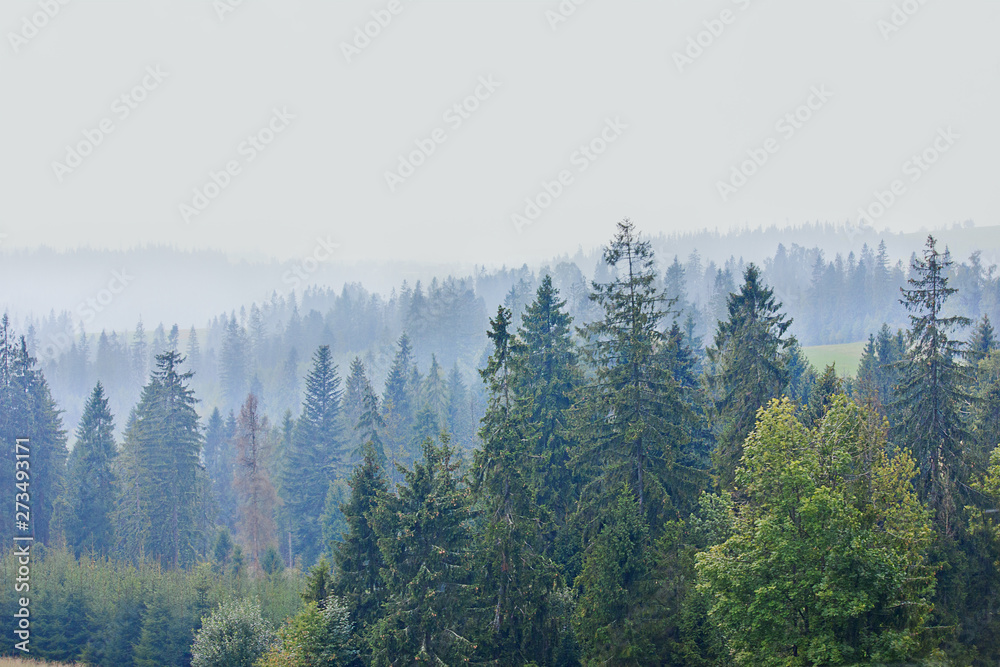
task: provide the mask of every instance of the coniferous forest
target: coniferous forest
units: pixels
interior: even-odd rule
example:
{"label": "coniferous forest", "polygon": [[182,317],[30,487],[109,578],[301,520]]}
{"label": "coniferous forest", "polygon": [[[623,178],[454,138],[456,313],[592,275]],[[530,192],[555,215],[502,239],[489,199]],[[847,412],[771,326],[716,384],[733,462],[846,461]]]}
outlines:
{"label": "coniferous forest", "polygon": [[[0,437],[30,439],[32,657],[97,665],[563,665],[995,665],[1000,663],[1000,351],[992,323],[1000,318],[1000,279],[978,251],[958,259],[932,235],[914,249],[864,244],[855,255],[780,243],[764,262],[704,261],[697,250],[677,254],[667,237],[649,237],[626,218],[596,256],[577,255],[537,269],[500,269],[401,284],[386,296],[351,283],[338,290],[316,287],[233,308],[202,326],[139,322],[129,331],[75,329],[69,313],[0,321]],[[866,340],[857,367],[811,364],[806,347]],[[7,548],[0,584],[0,611],[9,620],[18,612],[16,551]],[[0,490],[14,498],[22,459],[2,448]],[[15,515],[0,514],[4,545],[16,534]],[[0,633],[0,653],[12,654],[18,637]]]}

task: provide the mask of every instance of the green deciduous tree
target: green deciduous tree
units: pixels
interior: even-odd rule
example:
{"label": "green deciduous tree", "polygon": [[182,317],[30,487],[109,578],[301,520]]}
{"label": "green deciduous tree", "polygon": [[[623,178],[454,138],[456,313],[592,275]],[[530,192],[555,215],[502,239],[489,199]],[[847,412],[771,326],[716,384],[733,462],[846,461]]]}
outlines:
{"label": "green deciduous tree", "polygon": [[746,502],[737,508],[734,534],[698,557],[699,586],[712,597],[711,617],[720,625],[738,662],[747,665],[850,665],[900,662],[925,655],[929,649],[924,632],[935,582],[926,558],[932,537],[930,518],[910,485],[918,470],[907,452],[891,451],[886,442],[886,424],[876,414],[838,395],[820,423],[812,429],[798,421],[792,401],[774,401],[761,413],[756,427],[745,443],[743,463],[736,474],[736,489]]}

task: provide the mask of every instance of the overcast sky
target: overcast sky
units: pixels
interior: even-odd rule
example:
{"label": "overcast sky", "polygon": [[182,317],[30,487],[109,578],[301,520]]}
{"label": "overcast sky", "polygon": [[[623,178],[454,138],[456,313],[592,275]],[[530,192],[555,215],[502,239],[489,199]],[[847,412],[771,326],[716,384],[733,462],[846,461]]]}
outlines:
{"label": "overcast sky", "polygon": [[905,231],[972,219],[980,226],[1000,224],[997,180],[1000,151],[1000,4],[992,0],[951,1],[658,0],[433,1],[221,0],[71,0],[5,0],[0,6],[0,91],[0,249],[89,246],[118,248],[147,243],[216,248],[242,256],[290,259],[314,253],[318,238],[338,244],[341,258],[517,263],[607,242],[616,220],[629,215],[646,232],[824,220],[857,223],[859,207],[872,207],[874,225]]}

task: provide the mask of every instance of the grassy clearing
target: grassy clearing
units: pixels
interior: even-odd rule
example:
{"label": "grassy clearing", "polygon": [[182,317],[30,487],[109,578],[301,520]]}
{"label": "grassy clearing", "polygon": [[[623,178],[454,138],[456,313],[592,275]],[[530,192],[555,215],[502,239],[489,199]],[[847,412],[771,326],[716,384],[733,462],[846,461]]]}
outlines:
{"label": "grassy clearing", "polygon": [[60,663],[8,657],[0,657],[0,667],[77,667],[82,663]]}
{"label": "grassy clearing", "polygon": [[835,363],[838,375],[855,375],[862,356],[866,341],[851,343],[803,347],[803,352],[812,365],[820,372],[830,363]]}

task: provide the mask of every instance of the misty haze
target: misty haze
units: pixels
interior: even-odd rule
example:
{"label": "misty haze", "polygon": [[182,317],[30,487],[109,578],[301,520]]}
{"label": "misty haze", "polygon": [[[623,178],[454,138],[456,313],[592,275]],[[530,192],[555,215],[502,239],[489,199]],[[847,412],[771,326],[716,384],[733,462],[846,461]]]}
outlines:
{"label": "misty haze", "polygon": [[228,666],[389,665],[995,665],[1000,663],[1000,206],[995,182],[1000,135],[1000,7],[990,2],[721,0],[712,3],[580,0],[120,1],[12,0],[0,12],[4,37],[0,234],[0,497],[0,665]]}

